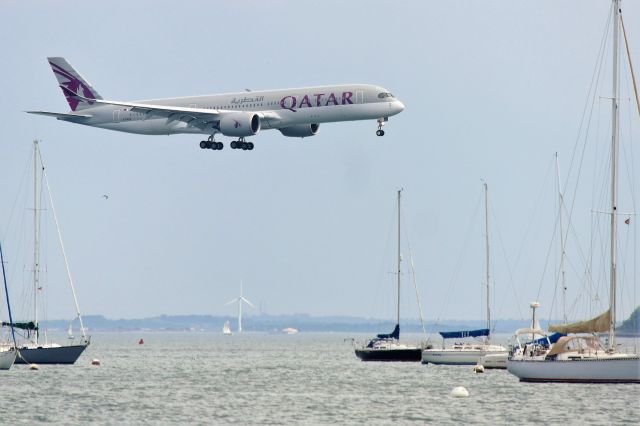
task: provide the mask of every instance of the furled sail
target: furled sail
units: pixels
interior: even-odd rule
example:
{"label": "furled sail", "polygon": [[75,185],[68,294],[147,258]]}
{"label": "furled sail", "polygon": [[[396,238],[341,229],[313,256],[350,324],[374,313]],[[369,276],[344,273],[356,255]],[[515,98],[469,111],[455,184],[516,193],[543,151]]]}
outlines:
{"label": "furled sail", "polygon": [[[31,330],[36,331],[39,329],[37,324],[36,324],[32,321],[28,322],[21,322],[13,323],[13,327],[18,329]],[[2,321],[2,326],[11,326],[12,324],[8,322],[7,322]]]}
{"label": "furled sail", "polygon": [[610,310],[608,310],[597,317],[586,321],[582,321],[568,324],[554,325],[549,325],[549,331],[566,334],[571,333],[597,333],[609,331],[610,319]]}
{"label": "furled sail", "polygon": [[392,333],[388,334],[378,334],[377,337],[379,339],[388,339],[392,338],[398,340],[399,340],[400,332],[399,324],[396,324],[396,325]]}
{"label": "furled sail", "polygon": [[444,339],[456,338],[479,337],[485,336],[489,336],[489,329],[480,329],[478,330],[455,331],[451,332],[438,332]]}

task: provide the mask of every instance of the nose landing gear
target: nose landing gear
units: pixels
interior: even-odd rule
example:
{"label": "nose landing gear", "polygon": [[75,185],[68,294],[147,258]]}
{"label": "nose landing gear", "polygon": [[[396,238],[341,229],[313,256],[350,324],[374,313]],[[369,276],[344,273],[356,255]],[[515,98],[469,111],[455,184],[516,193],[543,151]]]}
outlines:
{"label": "nose landing gear", "polygon": [[378,124],[378,130],[376,131],[376,135],[379,136],[384,136],[385,132],[382,129],[385,123],[385,118],[380,118],[377,120]]}

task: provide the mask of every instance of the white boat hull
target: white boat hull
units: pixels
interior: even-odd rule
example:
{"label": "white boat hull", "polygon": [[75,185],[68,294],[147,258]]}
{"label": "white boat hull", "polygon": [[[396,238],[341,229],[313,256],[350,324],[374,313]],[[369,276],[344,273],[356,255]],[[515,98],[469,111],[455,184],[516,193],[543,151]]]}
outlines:
{"label": "white boat hull", "polygon": [[0,370],[9,370],[14,363],[16,356],[17,352],[13,349],[9,349],[11,350],[4,350],[0,351]]}
{"label": "white boat hull", "polygon": [[480,358],[478,363],[486,369],[507,369],[507,363],[508,355],[505,351],[500,353],[486,354]]}
{"label": "white boat hull", "polygon": [[480,358],[488,354],[507,354],[507,350],[499,347],[493,347],[495,348],[479,349],[427,349],[422,352],[422,363],[425,364],[429,363],[447,365],[475,365],[479,363]]}
{"label": "white boat hull", "polygon": [[524,382],[565,382],[588,383],[640,383],[640,356],[620,357],[593,357],[580,359],[560,360],[517,360],[511,359],[507,361],[507,370]]}

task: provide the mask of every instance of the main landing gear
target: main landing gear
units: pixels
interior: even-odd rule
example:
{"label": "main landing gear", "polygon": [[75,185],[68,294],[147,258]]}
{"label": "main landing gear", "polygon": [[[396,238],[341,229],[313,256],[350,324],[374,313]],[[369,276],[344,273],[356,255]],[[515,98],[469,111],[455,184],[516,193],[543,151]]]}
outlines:
{"label": "main landing gear", "polygon": [[232,149],[253,150],[254,146],[255,145],[251,142],[246,142],[244,137],[242,137],[237,141],[232,141],[230,145]]}
{"label": "main landing gear", "polygon": [[377,120],[378,124],[378,130],[376,131],[376,135],[379,136],[384,136],[385,132],[382,129],[385,123],[385,118],[381,118]]}
{"label": "main landing gear", "polygon": [[213,135],[212,135],[205,141],[201,141],[199,145],[201,149],[221,150],[225,147],[224,146],[222,142],[217,142],[213,139]]}
{"label": "main landing gear", "polygon": [[[224,146],[222,142],[216,142],[211,135],[206,141],[201,141],[199,145],[201,149],[223,150]],[[230,145],[232,149],[253,150],[254,146],[253,142],[247,142],[243,136],[236,141],[232,141]]]}

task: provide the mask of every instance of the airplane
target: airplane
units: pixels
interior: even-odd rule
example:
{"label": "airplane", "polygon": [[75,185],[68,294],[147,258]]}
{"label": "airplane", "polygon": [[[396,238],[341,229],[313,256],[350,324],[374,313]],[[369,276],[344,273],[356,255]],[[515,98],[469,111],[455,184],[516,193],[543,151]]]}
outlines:
{"label": "airplane", "polygon": [[29,113],[52,117],[63,121],[111,130],[146,135],[167,135],[183,133],[209,135],[208,140],[202,140],[199,145],[202,149],[220,150],[224,148],[223,143],[215,140],[215,134],[237,138],[230,143],[232,149],[253,150],[254,144],[245,139],[258,134],[261,130],[278,129],[284,136],[302,138],[317,135],[321,123],[376,119],[378,124],[377,136],[384,136],[383,127],[388,118],[403,111],[404,105],[387,90],[379,86],[366,84],[352,84],[263,91],[249,91],[224,94],[123,102],[103,99],[93,86],[76,71],[64,57],[48,57],[48,61],[71,110],[66,113],[42,111],[25,111]]}

